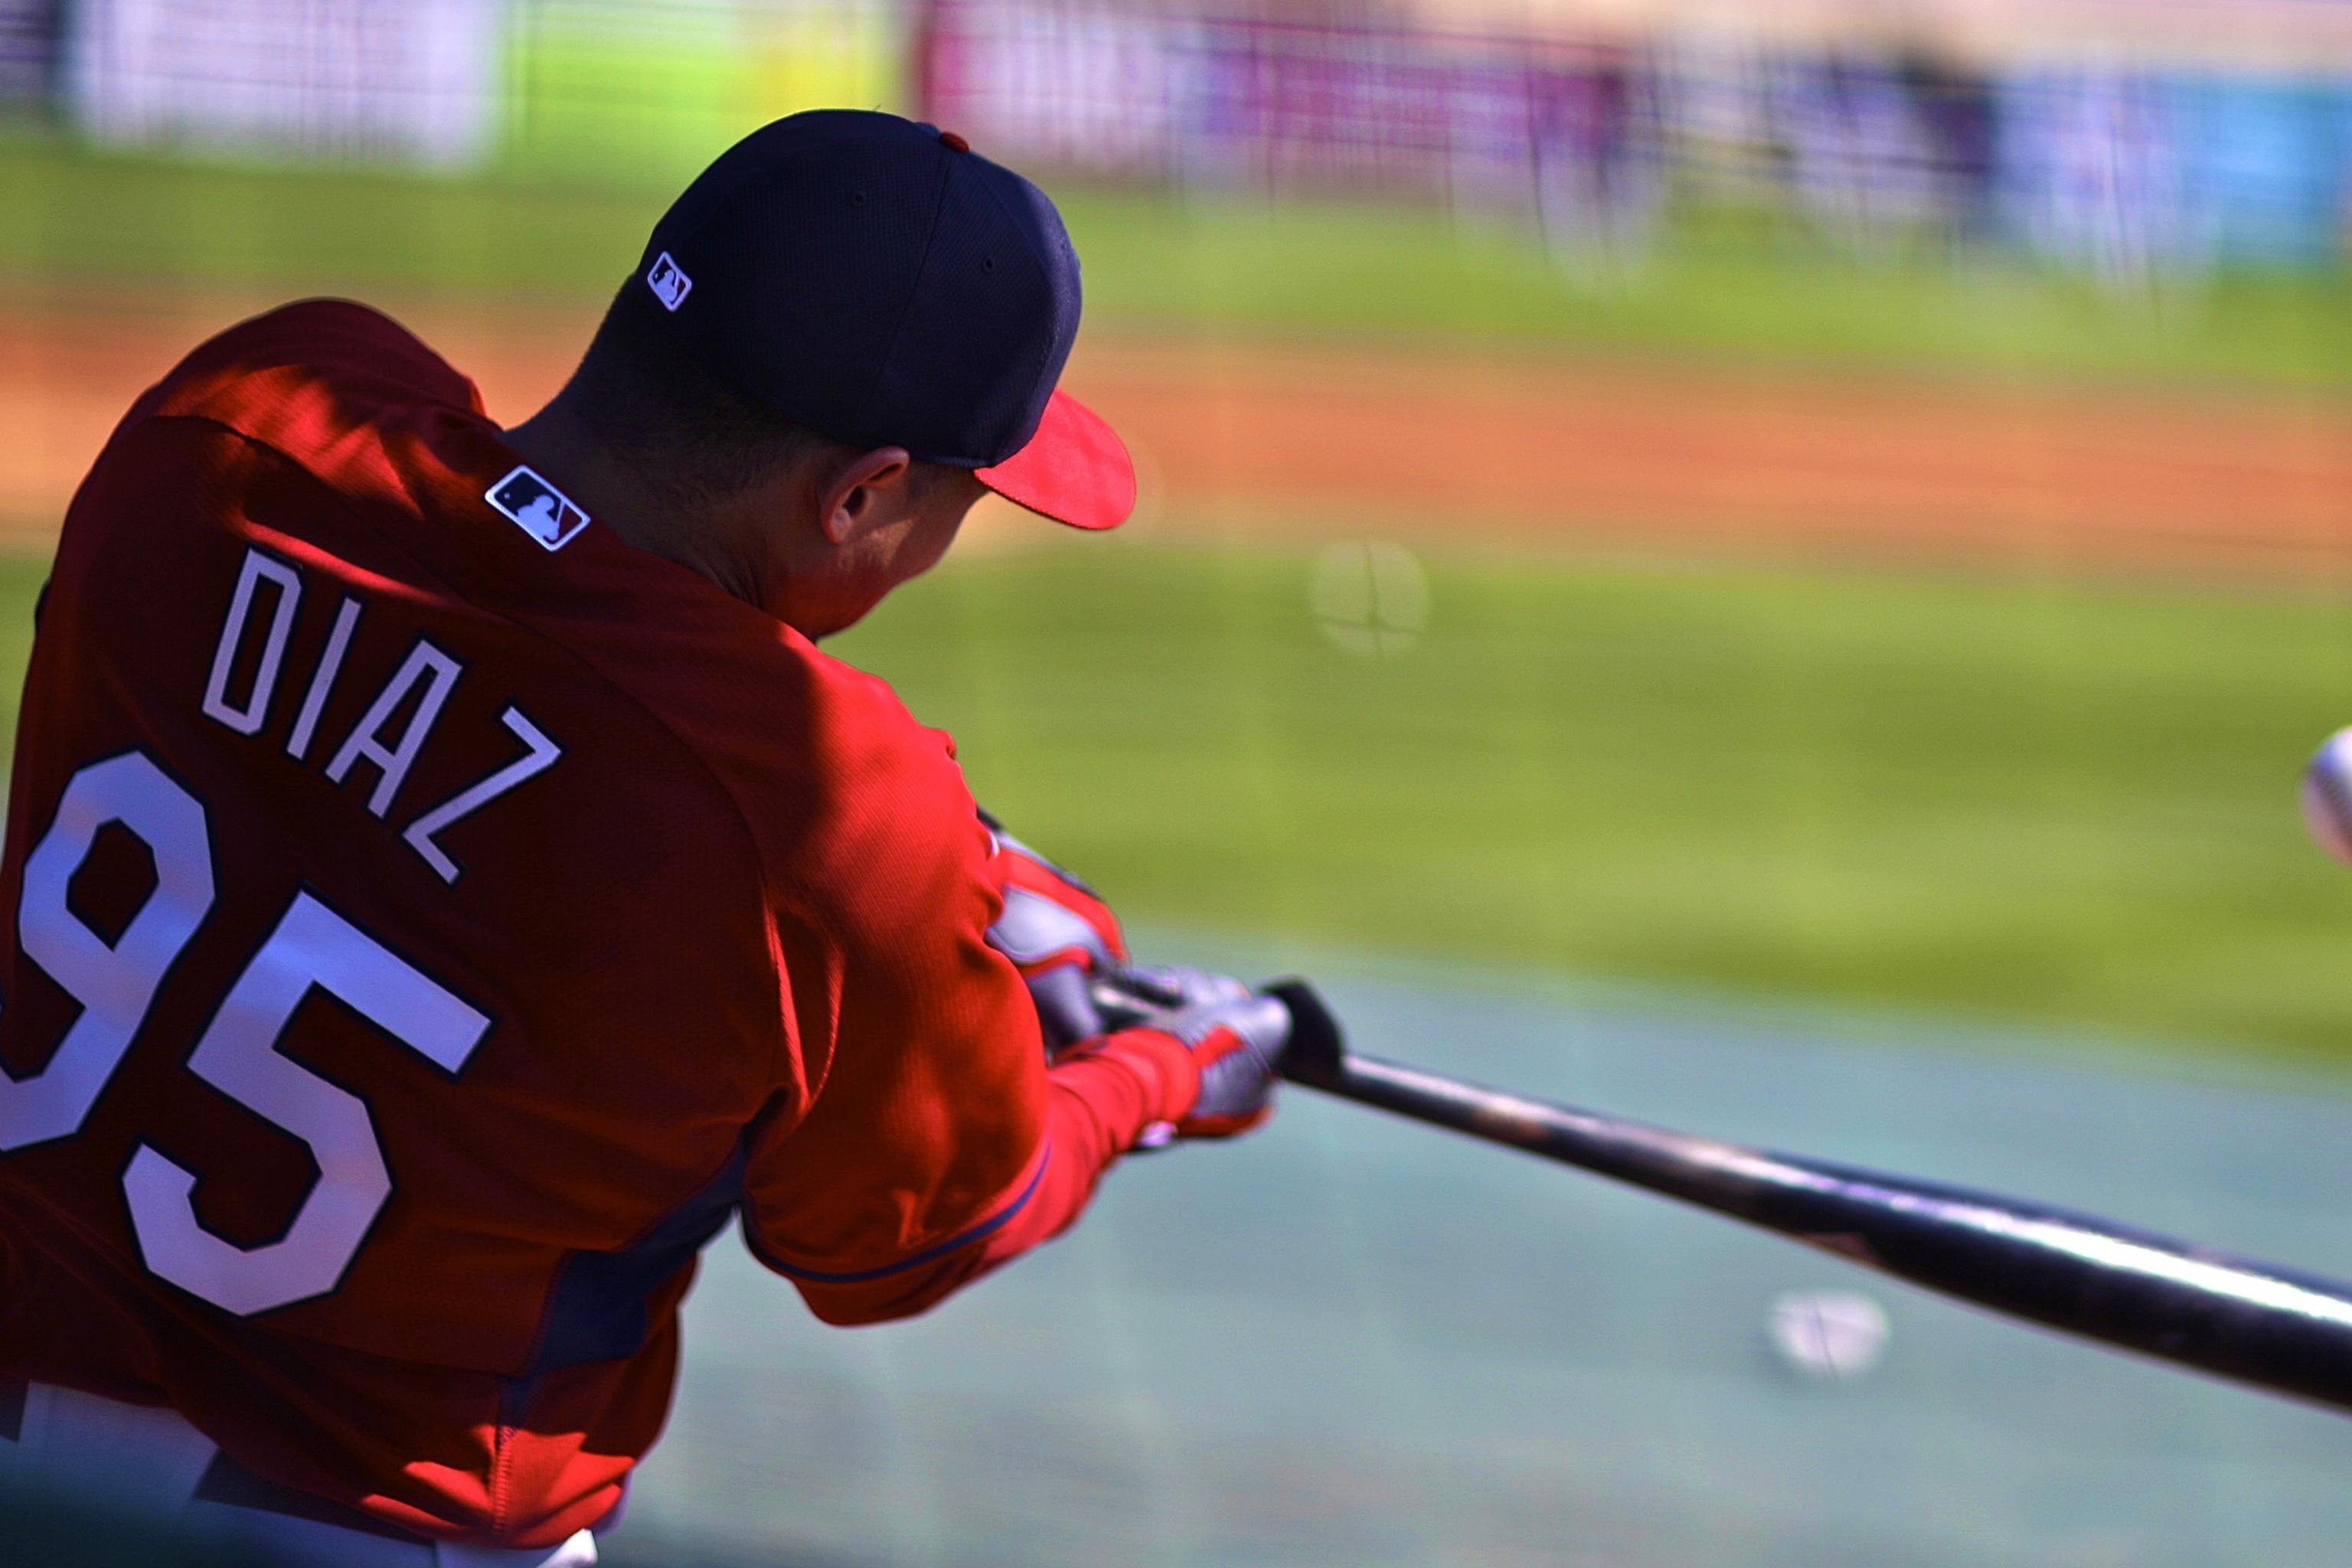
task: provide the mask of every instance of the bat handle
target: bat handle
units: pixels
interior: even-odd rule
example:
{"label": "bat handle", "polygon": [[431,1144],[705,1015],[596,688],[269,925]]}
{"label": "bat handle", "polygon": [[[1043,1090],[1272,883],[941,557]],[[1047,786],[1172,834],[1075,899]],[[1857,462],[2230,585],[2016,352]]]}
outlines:
{"label": "bat handle", "polygon": [[1283,1001],[1290,1015],[1292,1026],[1289,1043],[1280,1064],[1281,1076],[1289,1080],[1315,1087],[1330,1087],[1345,1076],[1347,1052],[1341,1026],[1319,995],[1302,978],[1291,977],[1267,984],[1261,990]]}

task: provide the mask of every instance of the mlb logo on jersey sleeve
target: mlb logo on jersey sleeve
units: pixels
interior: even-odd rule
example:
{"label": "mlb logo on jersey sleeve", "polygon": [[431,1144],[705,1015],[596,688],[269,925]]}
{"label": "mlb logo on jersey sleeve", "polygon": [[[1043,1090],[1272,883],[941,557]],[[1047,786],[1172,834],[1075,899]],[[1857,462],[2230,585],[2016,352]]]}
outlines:
{"label": "mlb logo on jersey sleeve", "polygon": [[660,254],[646,275],[646,281],[666,310],[675,312],[684,301],[692,286],[692,280],[677,266],[669,253],[666,251]]}
{"label": "mlb logo on jersey sleeve", "polygon": [[547,551],[559,550],[584,529],[591,520],[583,510],[529,467],[520,465],[485,492],[489,504],[525,531]]}

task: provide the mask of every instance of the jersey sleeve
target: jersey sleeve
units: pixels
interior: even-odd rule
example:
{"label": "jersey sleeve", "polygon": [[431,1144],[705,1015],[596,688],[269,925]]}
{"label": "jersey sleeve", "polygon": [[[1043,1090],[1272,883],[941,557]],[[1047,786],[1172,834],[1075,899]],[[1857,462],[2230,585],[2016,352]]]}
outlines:
{"label": "jersey sleeve", "polygon": [[945,756],[930,785],[898,802],[892,831],[862,847],[859,893],[792,900],[810,915],[782,910],[780,923],[809,932],[782,943],[796,995],[824,994],[798,1006],[804,1058],[820,1018],[829,1028],[831,1051],[803,1113],[789,1119],[781,1110],[753,1130],[746,1170],[744,1234],[756,1257],[793,1280],[814,1312],[830,1323],[865,1323],[910,1315],[1068,1226],[1083,1209],[1103,1172],[1152,1121],[1177,1120],[1197,1094],[1197,1074],[1184,1047],[1168,1037],[1140,1032],[1103,1040],[1048,1068],[1034,1006],[1013,966],[982,940],[1003,903],[988,870],[989,837]]}

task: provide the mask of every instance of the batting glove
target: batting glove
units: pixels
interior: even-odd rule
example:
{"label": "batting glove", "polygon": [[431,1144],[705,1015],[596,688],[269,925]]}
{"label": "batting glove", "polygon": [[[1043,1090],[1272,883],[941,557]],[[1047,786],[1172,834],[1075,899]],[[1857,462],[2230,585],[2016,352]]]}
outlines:
{"label": "batting glove", "polygon": [[1141,1146],[1153,1147],[1173,1137],[1226,1137],[1251,1130],[1267,1119],[1278,1068],[1294,1030],[1290,1010],[1278,996],[1253,993],[1239,980],[1201,970],[1176,966],[1138,965],[1102,973],[1091,989],[1097,1013],[1109,1028],[1149,1027],[1176,1037],[1192,1053],[1199,1070],[1200,1089],[1192,1109],[1177,1122],[1148,1129]]}
{"label": "batting glove", "polygon": [[1271,1116],[1274,1088],[1282,1056],[1293,1034],[1290,1011],[1277,996],[1250,993],[1234,1000],[1199,1003],[1178,1012],[1169,1029],[1190,1048],[1199,1067],[1201,1088],[1192,1110],[1174,1125],[1178,1137],[1227,1137],[1251,1130]]}
{"label": "batting glove", "polygon": [[1129,953],[1117,917],[1097,893],[1083,881],[1005,833],[984,811],[982,815],[998,846],[990,867],[1003,899],[1003,911],[985,933],[989,944],[1014,963],[1034,1004],[1048,1055],[1104,1032],[1105,1025],[1087,986],[1090,978],[1124,963]]}

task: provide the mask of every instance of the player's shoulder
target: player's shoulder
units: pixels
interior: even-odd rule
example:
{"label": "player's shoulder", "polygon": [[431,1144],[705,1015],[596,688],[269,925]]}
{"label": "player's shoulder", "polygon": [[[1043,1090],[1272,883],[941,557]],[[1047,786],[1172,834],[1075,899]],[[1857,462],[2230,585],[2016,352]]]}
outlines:
{"label": "player's shoulder", "polygon": [[384,314],[352,300],[299,300],[237,323],[194,348],[131,406],[100,455],[65,525],[68,540],[149,531],[155,515],[234,535],[266,514],[274,531],[410,580],[422,569],[455,591],[460,557],[499,548],[541,555],[551,545],[499,522],[498,480],[520,472],[471,382],[411,331]]}
{"label": "player's shoulder", "polygon": [[777,877],[815,891],[837,892],[851,885],[876,900],[924,879],[940,857],[961,858],[977,827],[976,811],[947,734],[919,722],[887,682],[823,651],[789,628],[781,626],[757,667],[764,715],[733,744],[742,760],[734,781]]}
{"label": "player's shoulder", "polygon": [[454,455],[484,449],[494,432],[474,384],[408,330],[371,307],[345,300],[301,300],[239,322],[194,348],[128,410],[93,470],[152,489],[184,483],[171,464],[236,464],[238,450],[306,473],[352,505],[373,508],[387,520],[446,502],[439,483]]}
{"label": "player's shoulder", "polygon": [[934,1006],[962,1005],[944,989],[950,980],[936,958],[960,931],[973,943],[995,913],[986,865],[992,845],[947,733],[920,723],[885,681],[811,647],[804,665],[810,702],[803,712],[807,754],[823,781],[802,797],[815,808],[772,822],[769,885],[774,904],[829,956],[822,961],[888,990],[893,974],[931,989]]}
{"label": "player's shoulder", "polygon": [[353,422],[386,404],[437,405],[480,414],[481,400],[472,383],[404,326],[370,306],[341,299],[310,299],[290,303],[235,324],[196,346],[132,407],[131,417],[181,416],[208,417],[242,431],[291,400],[332,395],[345,402],[338,423]]}

